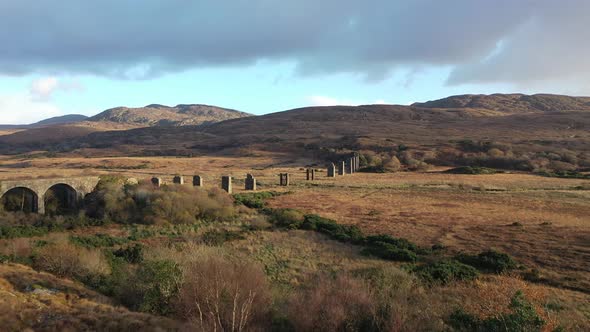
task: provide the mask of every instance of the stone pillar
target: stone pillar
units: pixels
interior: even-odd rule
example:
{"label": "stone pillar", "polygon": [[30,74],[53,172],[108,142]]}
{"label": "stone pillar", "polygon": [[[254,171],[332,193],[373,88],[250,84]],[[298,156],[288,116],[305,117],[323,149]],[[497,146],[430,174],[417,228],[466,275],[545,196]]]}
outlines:
{"label": "stone pillar", "polygon": [[315,180],[315,169],[311,168],[312,169],[307,169],[306,172],[306,177],[308,181],[311,180]]}
{"label": "stone pillar", "polygon": [[338,165],[338,175],[344,175],[345,173],[345,163],[344,161],[340,161]]}
{"label": "stone pillar", "polygon": [[336,173],[336,165],[335,167],[334,163],[330,163],[330,164],[327,169],[327,177],[335,177]]}
{"label": "stone pillar", "polygon": [[230,194],[232,193],[232,177],[230,176],[222,176],[222,181],[221,185],[223,190],[224,190]]}
{"label": "stone pillar", "polygon": [[[33,212],[35,212],[35,204],[36,206],[36,212],[39,214],[45,214],[45,204],[44,197],[40,197],[37,195],[35,195],[33,204]],[[35,201],[36,198],[36,203]]]}
{"label": "stone pillar", "polygon": [[355,152],[355,162],[356,170],[357,172],[360,168],[360,154],[357,152]]}
{"label": "stone pillar", "polygon": [[203,180],[200,175],[197,175],[193,176],[193,186],[198,187],[202,187],[203,185]]}
{"label": "stone pillar", "polygon": [[254,178],[252,174],[247,174],[245,181],[245,190],[256,190],[257,188],[256,179]]}
{"label": "stone pillar", "polygon": [[180,185],[184,184],[184,180],[183,176],[175,176],[173,179],[173,183],[176,184],[180,184]]}
{"label": "stone pillar", "polygon": [[161,178],[155,177],[154,176],[151,180],[151,182],[154,186],[159,187],[162,185],[162,181]]}
{"label": "stone pillar", "polygon": [[310,172],[311,173],[309,168],[307,169],[306,170],[306,180],[309,180],[307,181],[311,180],[311,176]]}
{"label": "stone pillar", "polygon": [[355,161],[354,157],[350,157],[348,161],[348,167],[347,172],[351,174],[353,174],[355,171]]}
{"label": "stone pillar", "polygon": [[289,178],[289,174],[287,173],[280,173],[280,185],[283,186],[289,186],[290,183]]}

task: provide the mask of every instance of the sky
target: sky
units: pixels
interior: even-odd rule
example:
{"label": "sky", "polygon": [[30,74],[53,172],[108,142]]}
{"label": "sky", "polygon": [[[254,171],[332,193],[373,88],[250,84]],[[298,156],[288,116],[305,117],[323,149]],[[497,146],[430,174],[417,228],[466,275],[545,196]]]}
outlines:
{"label": "sky", "polygon": [[179,104],[207,104],[231,108],[255,114],[263,114],[312,105],[407,104],[467,93],[549,93],[590,96],[590,0],[448,0],[296,0],[112,0],[90,1],[68,0],[0,0],[0,124],[30,123],[49,117],[75,113],[89,115],[117,106],[138,107],[154,103],[172,106]]}

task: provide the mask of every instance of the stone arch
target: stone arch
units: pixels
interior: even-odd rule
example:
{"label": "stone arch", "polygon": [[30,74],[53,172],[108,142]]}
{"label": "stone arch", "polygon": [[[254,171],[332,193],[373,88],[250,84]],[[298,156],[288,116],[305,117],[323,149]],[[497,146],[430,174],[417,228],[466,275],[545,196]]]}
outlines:
{"label": "stone arch", "polygon": [[2,194],[0,198],[0,202],[5,210],[14,212],[21,211],[27,213],[35,213],[39,212],[39,198],[37,193],[32,189],[27,187],[21,186],[16,186],[7,190]]}
{"label": "stone arch", "polygon": [[62,215],[73,214],[77,212],[80,204],[80,195],[76,189],[69,184],[65,183],[57,183],[50,186],[46,191],[44,195],[44,202],[45,214],[54,215]]}

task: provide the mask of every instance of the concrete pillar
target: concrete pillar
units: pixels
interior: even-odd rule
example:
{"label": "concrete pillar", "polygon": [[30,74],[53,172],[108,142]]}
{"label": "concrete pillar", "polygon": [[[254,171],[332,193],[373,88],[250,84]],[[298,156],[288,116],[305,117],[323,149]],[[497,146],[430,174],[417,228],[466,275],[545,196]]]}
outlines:
{"label": "concrete pillar", "polygon": [[289,174],[287,173],[280,173],[280,185],[283,186],[289,186],[290,182],[289,178]]}
{"label": "concrete pillar", "polygon": [[338,175],[344,175],[345,173],[345,163],[344,161],[340,161],[338,165]]}
{"label": "concrete pillar", "polygon": [[232,177],[230,176],[222,176],[222,181],[221,185],[223,190],[224,190],[230,194],[232,193]]}
{"label": "concrete pillar", "polygon": [[193,176],[193,186],[198,187],[202,187],[203,185],[203,180],[200,175],[197,175]]}
{"label": "concrete pillar", "polygon": [[336,175],[336,165],[335,167],[334,163],[330,163],[330,164],[327,168],[327,177],[335,177]]}
{"label": "concrete pillar", "polygon": [[155,177],[154,176],[151,180],[151,182],[154,186],[159,187],[162,185],[162,181],[161,178]]}
{"label": "concrete pillar", "polygon": [[245,181],[245,190],[255,190],[257,189],[256,180],[253,176],[252,174],[247,174]]}
{"label": "concrete pillar", "polygon": [[184,180],[183,176],[175,176],[173,179],[173,183],[176,184],[180,184],[180,185],[184,184]]}

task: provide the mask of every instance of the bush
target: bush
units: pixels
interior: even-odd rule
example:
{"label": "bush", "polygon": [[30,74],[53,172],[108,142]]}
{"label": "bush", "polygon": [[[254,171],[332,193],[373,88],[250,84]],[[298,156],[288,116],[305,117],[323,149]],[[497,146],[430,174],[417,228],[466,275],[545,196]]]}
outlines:
{"label": "bush", "polygon": [[190,263],[183,268],[184,279],[180,288],[177,304],[178,313],[194,326],[196,330],[209,331],[219,330],[226,331],[265,330],[270,308],[270,289],[263,272],[258,266],[248,262],[234,263],[218,257],[211,256],[199,259]]}
{"label": "bush", "polygon": [[371,331],[378,330],[374,319],[377,306],[371,294],[370,288],[360,280],[345,276],[339,276],[334,279],[323,276],[313,283],[312,287],[294,293],[288,304],[288,316],[297,331]]}
{"label": "bush", "polygon": [[389,243],[383,242],[374,242],[369,246],[365,248],[361,251],[362,254],[374,256],[382,259],[395,261],[416,262],[418,258],[415,252],[403,248],[399,248]]}
{"label": "bush", "polygon": [[456,174],[470,174],[475,175],[490,174],[494,174],[498,173],[498,171],[494,169],[490,168],[473,166],[463,166],[461,167],[453,168],[445,171],[445,173]]}
{"label": "bush", "polygon": [[81,248],[66,242],[61,242],[54,244],[49,244],[38,248],[33,257],[33,267],[37,269],[49,272],[61,277],[75,278],[79,280],[83,280],[90,275],[107,275],[110,271],[107,260],[101,251]]}
{"label": "bush", "polygon": [[456,256],[456,259],[461,262],[487,272],[499,273],[503,273],[509,270],[515,269],[517,265],[516,261],[510,256],[507,254],[490,250],[481,253],[477,255],[471,255],[461,254]]}
{"label": "bush", "polygon": [[259,209],[263,208],[266,204],[265,200],[279,195],[279,193],[275,192],[258,192],[256,193],[238,194],[234,194],[233,196],[236,204],[240,205],[244,205],[250,208]]}
{"label": "bush", "polygon": [[244,236],[240,232],[224,230],[217,230],[213,229],[215,230],[210,230],[203,234],[203,242],[208,245],[213,246],[220,246],[227,241],[231,241],[235,240],[244,239]]}
{"label": "bush", "polygon": [[143,295],[139,303],[136,304],[137,309],[146,312],[163,315],[169,314],[173,311],[172,302],[177,295],[182,276],[182,272],[179,266],[174,262],[170,260],[159,260],[155,261],[146,261],[142,263],[137,271],[135,282],[135,286],[138,292]]}
{"label": "bush", "polygon": [[126,243],[130,240],[123,238],[113,237],[107,234],[99,234],[101,233],[90,236],[71,236],[70,241],[74,244],[88,248],[109,247]]}
{"label": "bush", "polygon": [[444,260],[419,266],[413,269],[413,272],[428,284],[446,284],[452,281],[467,281],[476,279],[478,275],[478,271],[471,266],[467,265],[455,260]]}
{"label": "bush", "polygon": [[270,221],[277,226],[290,229],[299,229],[304,222],[305,216],[302,212],[294,209],[286,209],[271,209],[267,211],[270,217]]}
{"label": "bush", "polygon": [[143,260],[143,246],[137,243],[132,246],[129,246],[125,248],[121,248],[113,251],[113,255],[123,259],[127,262],[133,264],[140,264]]}
{"label": "bush", "polygon": [[41,226],[39,227],[28,225],[20,225],[18,226],[0,226],[0,239],[9,239],[25,237],[34,237],[41,236],[45,235],[49,233],[49,228]]}
{"label": "bush", "polygon": [[496,316],[482,319],[469,314],[460,309],[452,313],[449,319],[449,324],[454,328],[461,331],[504,331],[525,332],[542,331],[545,325],[545,321],[537,314],[534,307],[525,297],[521,291],[517,291],[511,300],[510,306],[510,312],[506,313],[500,313]]}
{"label": "bush", "polygon": [[379,242],[384,243],[390,244],[396,247],[401,249],[405,249],[416,252],[419,251],[418,246],[406,239],[400,238],[395,238],[388,235],[374,235],[365,237],[365,244],[372,245]]}
{"label": "bush", "polygon": [[330,219],[324,218],[314,214],[305,215],[304,220],[300,227],[302,229],[318,231],[318,232],[323,233],[338,241],[343,242],[360,243],[363,239],[363,235],[359,228],[353,225],[341,225]]}

